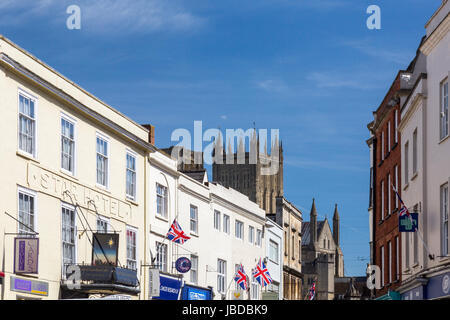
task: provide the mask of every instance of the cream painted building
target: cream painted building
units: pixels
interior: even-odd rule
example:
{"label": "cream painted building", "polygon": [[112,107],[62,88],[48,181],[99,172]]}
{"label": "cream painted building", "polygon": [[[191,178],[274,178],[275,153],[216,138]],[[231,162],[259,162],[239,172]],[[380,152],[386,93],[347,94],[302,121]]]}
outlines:
{"label": "cream painted building", "polygon": [[420,47],[421,54],[425,57],[426,70],[414,73],[415,80],[409,96],[402,107],[402,119],[400,127],[402,146],[402,180],[404,201],[411,211],[419,212],[419,232],[403,237],[402,245],[403,281],[400,291],[403,299],[448,299],[450,296],[449,213],[448,205],[450,176],[450,145],[449,134],[450,130],[448,106],[448,85],[450,73],[450,1],[443,0],[441,5],[426,25],[426,36]]}
{"label": "cream painted building", "polygon": [[[101,286],[85,285],[73,287],[66,280],[66,266],[74,264],[91,265],[93,232],[100,230],[119,235],[118,264],[124,269],[139,269],[140,261],[146,259],[144,248],[146,200],[145,194],[146,156],[155,149],[148,142],[148,131],[89,93],[4,37],[0,36],[0,106],[1,110],[0,125],[2,129],[0,165],[0,229],[0,270],[5,274],[1,288],[1,299],[34,299],[86,298],[91,294],[127,294],[135,299],[139,298],[139,286],[117,284]],[[15,237],[39,237],[38,274],[14,273],[14,241]]]}
{"label": "cream painted building", "polygon": [[[260,258],[265,259],[264,235],[265,225],[265,213],[259,206],[237,191],[208,181],[206,176],[194,177],[177,171],[176,161],[163,153],[157,152],[150,155],[150,172],[148,185],[149,195],[149,215],[150,231],[148,245],[154,259],[153,266],[161,270],[164,275],[180,276],[182,284],[212,290],[214,299],[231,299],[236,287],[234,280],[236,266],[242,263],[247,274],[251,280],[251,272]],[[191,238],[183,244],[175,244],[165,237],[175,217],[183,231]],[[190,258],[192,267],[189,272],[181,274],[175,268],[175,261],[181,257]],[[261,286],[253,281],[249,293],[241,293],[245,299],[261,299]]]}

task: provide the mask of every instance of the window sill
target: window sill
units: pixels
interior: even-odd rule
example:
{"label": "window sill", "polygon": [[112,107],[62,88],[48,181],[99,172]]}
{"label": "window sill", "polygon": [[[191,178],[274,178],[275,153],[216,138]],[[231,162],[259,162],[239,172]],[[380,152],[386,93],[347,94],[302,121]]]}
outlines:
{"label": "window sill", "polygon": [[418,176],[418,172],[415,172],[412,177],[411,180],[412,181]]}
{"label": "window sill", "polygon": [[32,155],[19,150],[16,151],[16,155],[17,155],[24,158],[28,160],[30,160],[36,163],[40,164],[40,161],[38,160]]}
{"label": "window sill", "polygon": [[199,237],[199,234],[194,232],[190,232],[190,235],[197,238]]}
{"label": "window sill", "polygon": [[450,135],[447,135],[447,136],[441,139],[438,143],[438,144],[442,144],[443,143],[448,139],[449,139]]}
{"label": "window sill", "polygon": [[79,179],[75,177],[74,173],[71,172],[61,168],[60,170],[60,174],[61,173],[70,178],[75,180],[79,181]]}
{"label": "window sill", "polygon": [[409,183],[406,183],[403,188],[404,191],[408,189],[409,185]]}
{"label": "window sill", "polygon": [[168,222],[168,218],[166,217],[164,217],[158,214],[156,214],[155,217],[160,220],[166,222]]}
{"label": "window sill", "polygon": [[135,206],[139,206],[139,205],[135,200],[135,199],[128,197],[126,197],[126,201]]}
{"label": "window sill", "polygon": [[101,185],[97,183],[96,183],[95,187],[98,189],[99,189],[110,194],[111,194],[110,189],[109,191],[108,187]]}
{"label": "window sill", "polygon": [[445,260],[448,260],[450,257],[450,255],[447,254],[446,256],[440,256],[439,262],[440,261],[441,262]]}

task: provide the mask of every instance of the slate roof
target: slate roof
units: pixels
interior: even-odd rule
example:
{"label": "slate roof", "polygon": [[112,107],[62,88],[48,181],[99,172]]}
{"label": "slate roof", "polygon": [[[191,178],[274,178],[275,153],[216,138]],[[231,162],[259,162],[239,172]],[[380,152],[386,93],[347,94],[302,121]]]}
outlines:
{"label": "slate roof", "polygon": [[181,171],[182,173],[187,175],[197,181],[201,183],[203,183],[206,171],[204,168],[203,170],[191,171]]}
{"label": "slate roof", "polygon": [[[302,227],[302,245],[306,245],[310,244],[311,233],[310,232],[310,222],[303,222]],[[317,224],[318,224],[317,229],[317,236],[319,236],[323,228],[325,220],[321,221],[318,221]]]}

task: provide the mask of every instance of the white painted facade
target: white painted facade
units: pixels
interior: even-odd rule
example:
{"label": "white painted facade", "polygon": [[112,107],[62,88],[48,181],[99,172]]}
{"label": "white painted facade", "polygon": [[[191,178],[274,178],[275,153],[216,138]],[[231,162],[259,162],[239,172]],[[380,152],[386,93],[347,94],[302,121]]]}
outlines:
{"label": "white painted facade", "polygon": [[[102,219],[109,231],[119,233],[118,259],[122,266],[128,265],[127,232],[133,230],[136,236],[136,250],[131,263],[135,268],[144,255],[143,251],[145,204],[145,159],[153,147],[147,143],[148,131],[87,92],[39,60],[4,37],[0,36],[0,83],[1,109],[0,125],[2,129],[0,165],[0,270],[5,273],[0,299],[59,299],[65,282],[64,266],[70,264],[92,264],[92,232],[97,231],[97,219]],[[27,225],[36,232],[39,240],[38,274],[14,274],[14,238],[29,232],[22,224]],[[133,197],[127,196],[127,154],[134,158],[135,185]],[[72,140],[71,160],[63,166],[63,119],[70,129],[64,134]],[[106,146],[102,152],[105,157],[103,176],[106,180],[99,179],[97,158],[99,153],[98,137],[102,138]],[[29,284],[40,280],[44,285],[43,290],[18,291],[16,281]],[[24,126],[20,124],[27,117],[32,123],[28,132],[32,147],[28,148],[23,143]],[[70,248],[64,256],[63,243],[65,233],[66,248]],[[25,104],[31,107],[27,111],[23,110]]]}
{"label": "white painted facade", "polygon": [[284,252],[283,243],[283,228],[276,223],[270,219],[267,219],[266,226],[265,242],[266,248],[266,253],[267,267],[271,276],[273,280],[273,284],[268,287],[263,296],[269,292],[274,296],[276,295],[280,301],[283,299],[283,285],[282,281],[283,277],[283,258],[282,253]]}
{"label": "white painted facade", "polygon": [[[234,279],[236,265],[243,264],[246,273],[252,280],[251,271],[256,265],[259,259],[265,257],[264,235],[265,213],[257,204],[251,201],[244,195],[235,190],[211,183],[201,183],[182,173],[176,171],[176,161],[159,152],[150,155],[150,173],[148,185],[149,191],[149,215],[150,231],[148,245],[154,257],[156,256],[156,242],[163,243],[167,250],[163,271],[174,274],[179,274],[174,267],[175,261],[182,256],[190,258],[196,268],[182,275],[185,283],[205,288],[212,287],[215,299],[231,299],[236,286]],[[158,182],[168,188],[168,211],[166,220],[157,214],[156,191],[155,186]],[[183,244],[175,244],[166,239],[166,235],[175,217],[185,233],[191,238]],[[259,284],[251,286],[250,296],[244,292],[244,299],[261,299],[261,288]],[[241,222],[243,230],[242,239],[236,237],[236,221]],[[226,269],[223,276],[219,275],[219,260],[225,261]],[[258,230],[261,234],[261,245],[256,244]],[[250,227],[254,229],[252,242],[250,242]],[[191,220],[191,208],[194,208],[195,214]],[[215,214],[217,214],[219,223],[215,222]],[[223,284],[219,291],[219,282]],[[223,228],[227,221],[227,227]]]}
{"label": "white painted facade", "polygon": [[[439,278],[450,271],[449,267],[450,259],[449,251],[450,241],[448,235],[450,231],[449,224],[445,222],[448,211],[450,172],[450,140],[449,136],[450,126],[448,119],[448,83],[450,75],[450,1],[444,0],[440,7],[426,25],[427,35],[420,48],[421,53],[425,56],[426,64],[426,74],[418,75],[409,97],[403,105],[399,130],[401,134],[402,150],[402,197],[411,212],[419,212],[419,233],[403,234],[402,239],[402,267],[403,279],[400,291],[404,299],[415,299],[419,298],[434,299],[445,296],[445,281]],[[440,283],[435,285],[436,281],[442,281],[442,289]],[[413,150],[416,143],[416,151]],[[408,149],[404,148],[408,144]],[[415,160],[414,152],[417,156]]]}

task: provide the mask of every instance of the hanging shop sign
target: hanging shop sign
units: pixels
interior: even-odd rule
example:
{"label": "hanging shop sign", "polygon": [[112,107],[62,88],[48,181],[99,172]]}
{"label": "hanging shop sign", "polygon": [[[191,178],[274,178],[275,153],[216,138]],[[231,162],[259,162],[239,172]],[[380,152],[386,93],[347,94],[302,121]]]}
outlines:
{"label": "hanging shop sign", "polygon": [[418,228],[418,213],[410,213],[410,216],[405,215],[401,216],[399,216],[399,231],[402,232],[415,232]]}
{"label": "hanging shop sign", "polygon": [[119,234],[113,233],[93,233],[93,238],[92,265],[110,265],[117,266],[118,255]]}
{"label": "hanging shop sign", "polygon": [[14,238],[14,273],[19,274],[17,273],[38,274],[38,264],[39,242],[39,238]]}
{"label": "hanging shop sign", "polygon": [[235,290],[233,291],[232,292],[232,300],[243,300],[244,294],[244,292],[240,290]]}
{"label": "hanging shop sign", "polygon": [[190,285],[184,285],[183,289],[182,290],[182,300],[211,300],[212,298],[211,288],[206,289]]}
{"label": "hanging shop sign", "polygon": [[177,271],[181,273],[188,273],[191,268],[191,260],[186,257],[181,257],[177,259],[175,265]]}
{"label": "hanging shop sign", "polygon": [[31,294],[43,296],[48,296],[49,288],[48,282],[23,279],[17,277],[11,276],[10,279],[10,290],[13,291]]}

